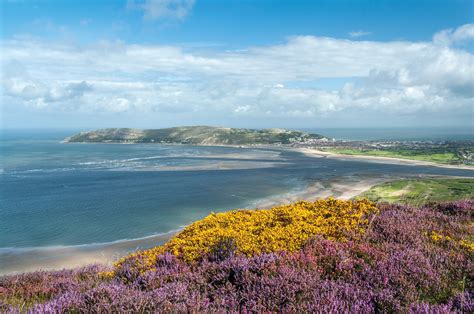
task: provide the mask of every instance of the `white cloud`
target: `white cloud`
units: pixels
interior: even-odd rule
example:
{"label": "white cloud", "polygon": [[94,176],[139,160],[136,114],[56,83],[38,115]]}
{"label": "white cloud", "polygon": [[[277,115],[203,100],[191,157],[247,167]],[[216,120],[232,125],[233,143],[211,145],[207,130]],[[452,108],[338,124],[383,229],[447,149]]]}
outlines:
{"label": "white cloud", "polygon": [[365,31],[359,30],[355,31],[352,31],[348,33],[350,37],[353,37],[354,38],[366,36],[372,34],[372,32]]}
{"label": "white cloud", "polygon": [[129,0],[128,5],[129,8],[142,10],[144,13],[144,18],[150,20],[154,20],[166,18],[177,19],[182,19],[188,15],[192,9],[194,5],[194,0],[147,0],[141,1],[133,0]]}
{"label": "white cloud", "polygon": [[[310,36],[293,36],[281,45],[250,47],[240,51],[184,50],[177,46],[143,45],[130,45],[119,42],[103,42],[90,46],[79,46],[41,42],[24,39],[2,41],[1,63],[4,69],[1,84],[6,104],[35,107],[39,110],[56,110],[76,112],[123,112],[152,114],[161,113],[212,113],[218,116],[244,115],[250,117],[287,117],[302,118],[328,116],[360,109],[368,114],[375,112],[400,114],[415,113],[471,114],[474,85],[474,55],[468,51],[441,45],[437,42],[386,42],[362,41]],[[353,78],[350,82],[330,88],[297,87],[309,85],[291,83],[343,78]],[[451,37],[466,38],[466,27],[451,32]]]}
{"label": "white cloud", "polygon": [[433,36],[433,40],[436,44],[449,46],[450,45],[457,43],[474,39],[474,24],[472,23],[470,24],[466,24],[454,29],[453,28],[440,31]]}
{"label": "white cloud", "polygon": [[57,102],[64,103],[79,99],[85,94],[93,90],[92,86],[85,81],[57,81],[45,82],[39,79],[32,77],[22,64],[16,62],[12,62],[3,67],[2,78],[2,89],[5,95],[14,98],[21,99],[24,104],[29,105],[34,105],[40,107],[47,107],[49,104]]}

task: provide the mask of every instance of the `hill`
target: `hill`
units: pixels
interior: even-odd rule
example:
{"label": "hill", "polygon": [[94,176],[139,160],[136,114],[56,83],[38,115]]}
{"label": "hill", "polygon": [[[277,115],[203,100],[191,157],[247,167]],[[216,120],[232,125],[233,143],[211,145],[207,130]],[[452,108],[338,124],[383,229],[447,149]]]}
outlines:
{"label": "hill", "polygon": [[66,143],[157,143],[211,145],[239,145],[272,144],[311,143],[325,138],[321,135],[282,129],[261,129],[263,130],[201,126],[188,126],[186,127],[178,127],[158,129],[109,128],[79,133],[70,137],[65,140]]}
{"label": "hill", "polygon": [[390,313],[472,313],[474,309],[472,259],[474,248],[472,234],[473,200],[431,204],[419,207],[390,204],[375,204],[366,200],[346,201],[330,199],[313,202],[303,201],[266,210],[247,210],[213,214],[190,225],[164,245],[129,255],[111,267],[94,265],[82,269],[30,273],[0,277],[0,312],[67,313],[152,312],[253,312]]}

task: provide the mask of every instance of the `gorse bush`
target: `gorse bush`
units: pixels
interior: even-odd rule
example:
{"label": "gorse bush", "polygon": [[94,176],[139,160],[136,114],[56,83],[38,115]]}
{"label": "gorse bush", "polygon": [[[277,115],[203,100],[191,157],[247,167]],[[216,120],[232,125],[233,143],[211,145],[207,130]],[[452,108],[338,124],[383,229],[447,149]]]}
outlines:
{"label": "gorse bush", "polygon": [[283,251],[288,252],[294,252],[300,249],[311,236],[322,235],[331,240],[343,240],[350,233],[363,233],[369,221],[369,215],[379,212],[375,205],[367,200],[351,201],[328,199],[312,202],[302,201],[289,205],[280,206],[265,210],[237,210],[223,213],[213,214],[190,225],[163,246],[135,253],[123,259],[116,264],[119,269],[124,262],[130,265],[136,262],[136,267],[142,270],[148,270],[154,266],[157,257],[167,251],[187,262],[193,262],[217,253],[229,255],[239,255],[252,256],[257,254]]}
{"label": "gorse bush", "polygon": [[[417,207],[393,205],[378,205],[379,211],[370,203],[327,200],[313,203],[303,202],[262,212],[263,217],[252,211],[212,215],[190,226],[168,244],[156,249],[134,254],[124,259],[105,277],[106,268],[96,266],[83,269],[33,273],[0,278],[0,312],[5,312],[29,309],[33,312],[228,312],[247,311],[376,313],[399,312],[428,313],[474,312],[473,227],[474,200]],[[303,225],[311,230],[298,245],[284,243],[284,239],[298,241],[299,236],[282,232],[303,232],[297,226]],[[259,242],[269,230],[278,233],[266,243]],[[252,222],[254,218],[267,225],[260,232]],[[198,234],[209,237],[200,241],[196,239]],[[329,224],[326,219],[338,218]],[[232,228],[234,223],[241,228]],[[295,211],[285,211],[294,207]]]}

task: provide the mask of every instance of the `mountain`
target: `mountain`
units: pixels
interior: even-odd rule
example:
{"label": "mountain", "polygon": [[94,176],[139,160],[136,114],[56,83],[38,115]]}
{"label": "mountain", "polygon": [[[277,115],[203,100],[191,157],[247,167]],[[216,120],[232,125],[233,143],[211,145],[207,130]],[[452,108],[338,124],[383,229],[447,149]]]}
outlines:
{"label": "mountain", "polygon": [[254,129],[228,128],[204,126],[188,126],[184,127],[179,127],[156,129],[110,128],[78,133],[64,140],[64,142],[69,143],[171,143],[190,144],[213,145],[239,145],[272,144],[310,143],[326,139],[322,135],[282,129],[264,129],[260,130]]}

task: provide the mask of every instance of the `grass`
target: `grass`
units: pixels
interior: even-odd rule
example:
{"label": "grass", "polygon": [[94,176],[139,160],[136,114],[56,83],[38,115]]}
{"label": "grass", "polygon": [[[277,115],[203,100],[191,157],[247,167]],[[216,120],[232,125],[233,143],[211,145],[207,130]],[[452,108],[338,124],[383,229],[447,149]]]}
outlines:
{"label": "grass", "polygon": [[340,154],[351,155],[361,155],[372,156],[387,157],[407,159],[425,161],[446,164],[456,164],[461,163],[460,158],[453,152],[448,151],[444,152],[419,151],[406,149],[387,150],[365,149],[341,148],[329,148],[331,149],[326,149],[327,151]]}
{"label": "grass", "polygon": [[430,178],[424,179],[405,179],[381,184],[373,187],[369,190],[359,195],[358,197],[364,197],[370,200],[378,202],[401,203],[414,205],[418,205],[430,202],[438,202],[459,200],[469,198],[474,198],[474,179],[463,179]]}

